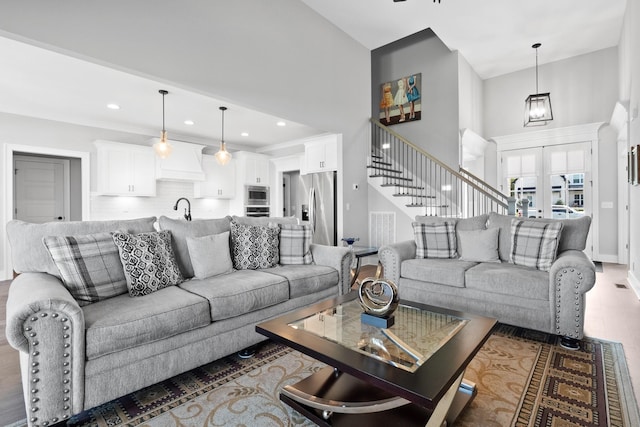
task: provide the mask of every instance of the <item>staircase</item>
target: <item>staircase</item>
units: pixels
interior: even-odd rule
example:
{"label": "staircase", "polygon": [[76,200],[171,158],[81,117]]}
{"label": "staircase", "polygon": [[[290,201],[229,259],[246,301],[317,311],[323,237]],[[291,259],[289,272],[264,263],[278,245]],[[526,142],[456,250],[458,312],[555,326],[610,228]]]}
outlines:
{"label": "staircase", "polygon": [[372,118],[372,131],[370,143],[370,156],[368,160],[368,182],[397,207],[412,219],[417,215],[424,215],[463,218],[490,212],[507,214],[509,207],[508,198],[485,182],[463,169],[456,171],[431,155]]}

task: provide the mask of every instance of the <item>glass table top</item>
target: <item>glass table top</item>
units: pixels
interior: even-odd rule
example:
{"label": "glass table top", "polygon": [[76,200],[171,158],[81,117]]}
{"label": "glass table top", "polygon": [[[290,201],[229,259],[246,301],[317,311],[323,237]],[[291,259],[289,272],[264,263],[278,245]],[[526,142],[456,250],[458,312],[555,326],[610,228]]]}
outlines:
{"label": "glass table top", "polygon": [[394,313],[395,323],[388,329],[379,328],[362,322],[361,317],[363,310],[357,300],[352,300],[287,324],[296,329],[303,330],[336,343],[350,349],[385,362],[398,368],[413,372],[467,324],[469,320],[450,315],[428,311],[418,308],[400,304]]}

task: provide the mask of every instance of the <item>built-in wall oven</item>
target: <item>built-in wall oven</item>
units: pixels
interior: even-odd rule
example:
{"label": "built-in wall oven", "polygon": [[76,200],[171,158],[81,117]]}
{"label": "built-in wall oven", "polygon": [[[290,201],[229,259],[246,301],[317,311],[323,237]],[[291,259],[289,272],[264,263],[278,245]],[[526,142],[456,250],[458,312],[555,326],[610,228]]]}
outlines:
{"label": "built-in wall oven", "polygon": [[270,215],[270,210],[269,206],[245,206],[245,216],[250,217],[269,217]]}
{"label": "built-in wall oven", "polygon": [[260,206],[269,205],[269,187],[263,186],[245,186],[245,191],[244,206]]}

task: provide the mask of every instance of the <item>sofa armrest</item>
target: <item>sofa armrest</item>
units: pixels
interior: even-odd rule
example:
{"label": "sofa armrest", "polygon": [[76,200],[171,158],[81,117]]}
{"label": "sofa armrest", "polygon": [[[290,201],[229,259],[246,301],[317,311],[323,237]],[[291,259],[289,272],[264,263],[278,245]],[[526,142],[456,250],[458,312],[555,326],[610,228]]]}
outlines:
{"label": "sofa armrest", "polygon": [[339,294],[344,294],[350,292],[350,271],[353,255],[351,250],[346,247],[338,247],[315,244],[311,244],[311,251],[313,258],[315,264],[327,266],[334,268],[338,271],[339,277],[339,286],[340,284]]}
{"label": "sofa armrest", "polygon": [[378,255],[383,268],[385,278],[393,281],[398,285],[401,269],[400,271],[401,264],[404,260],[413,259],[416,255],[416,243],[412,240],[405,241],[383,246],[379,250]]}
{"label": "sofa armrest", "polygon": [[7,304],[6,336],[10,345],[20,351],[20,359],[26,408],[30,425],[43,423],[54,424],[84,410],[85,325],[83,311],[59,279],[46,273],[22,273],[11,282]]}
{"label": "sofa armrest", "polygon": [[596,277],[594,264],[583,252],[575,250],[567,250],[559,253],[550,270],[550,299],[552,314],[551,318],[555,323],[556,334],[577,339],[581,339],[584,335],[585,293],[594,286]]}

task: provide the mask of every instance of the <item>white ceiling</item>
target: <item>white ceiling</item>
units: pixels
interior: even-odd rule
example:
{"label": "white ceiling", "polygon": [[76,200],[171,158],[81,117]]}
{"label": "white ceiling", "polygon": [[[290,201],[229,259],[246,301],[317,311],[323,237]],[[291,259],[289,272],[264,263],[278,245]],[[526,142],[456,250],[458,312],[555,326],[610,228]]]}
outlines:
{"label": "white ceiling", "polygon": [[543,43],[539,53],[539,64],[551,62],[618,45],[627,0],[543,0],[527,1],[505,0],[437,0],[441,3],[428,0],[408,0],[396,3],[391,0],[301,0],[369,49],[373,49],[430,27],[448,47],[461,53],[482,79],[486,79],[530,67],[535,65],[535,51],[530,47],[537,42]]}
{"label": "white ceiling", "polygon": [[[217,146],[221,131],[219,105],[226,105],[229,109],[225,114],[225,139],[230,146],[256,148],[306,138],[324,131],[287,121],[286,127],[275,126],[280,118],[223,100],[57,53],[7,38],[0,37],[1,64],[0,69],[0,111],[146,135],[158,135],[162,124],[162,98],[157,90],[166,88],[166,127],[171,139],[205,143]],[[395,3],[391,0],[301,0],[370,50],[430,27],[450,49],[459,51],[483,79],[534,66],[536,54],[530,46],[537,41],[542,43],[539,53],[539,62],[543,64],[617,45],[627,0],[538,0],[534,2],[507,0],[443,0],[439,3],[426,0],[411,0]],[[106,109],[107,103],[117,103],[122,107],[118,110]],[[191,127],[183,123],[188,119],[196,122]],[[240,136],[241,132],[249,132],[249,137]]]}

